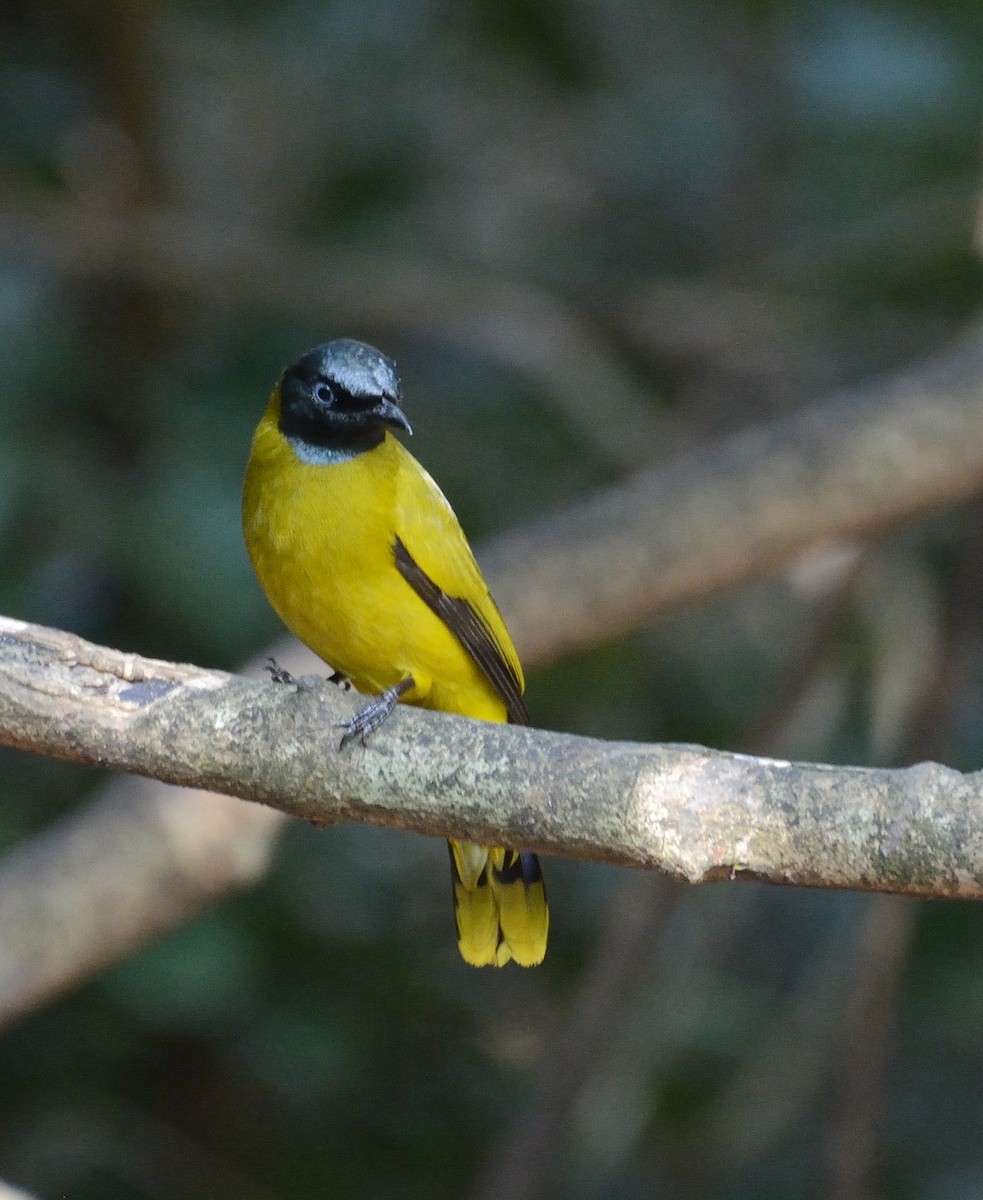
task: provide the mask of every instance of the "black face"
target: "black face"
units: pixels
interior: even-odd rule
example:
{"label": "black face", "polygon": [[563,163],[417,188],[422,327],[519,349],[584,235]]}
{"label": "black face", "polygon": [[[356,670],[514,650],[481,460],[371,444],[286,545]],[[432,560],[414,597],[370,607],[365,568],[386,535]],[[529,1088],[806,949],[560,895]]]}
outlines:
{"label": "black face", "polygon": [[393,361],[369,345],[350,339],[338,339],[311,349],[285,370],[280,382],[280,431],[288,438],[322,449],[357,452],[373,448],[383,440],[387,425],[412,433],[410,425],[399,406],[400,394],[399,381]]}

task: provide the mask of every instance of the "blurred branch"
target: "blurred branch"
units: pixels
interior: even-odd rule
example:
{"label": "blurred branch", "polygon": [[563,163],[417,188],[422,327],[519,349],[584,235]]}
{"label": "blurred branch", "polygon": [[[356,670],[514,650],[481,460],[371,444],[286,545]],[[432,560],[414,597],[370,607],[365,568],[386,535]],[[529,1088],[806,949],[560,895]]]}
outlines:
{"label": "blurred branch", "polygon": [[[522,531],[498,539],[481,558],[525,663],[532,665],[638,627],[656,612],[790,564],[804,552],[840,539],[866,538],[922,513],[983,491],[983,337],[977,329],[934,361],[883,383],[839,395],[828,401],[681,455]],[[517,561],[524,569],[507,573],[507,564]]]}
{"label": "blurred branch", "polygon": [[638,1002],[639,979],[681,894],[681,889],[663,878],[627,874],[621,879],[608,903],[595,952],[573,997],[543,1041],[543,1052],[531,1075],[536,1085],[528,1103],[510,1119],[508,1128],[493,1139],[493,1149],[479,1173],[471,1194],[478,1200],[534,1200],[557,1191],[556,1167],[569,1141],[578,1105],[625,1023],[625,1012]]}
{"label": "blurred branch", "polygon": [[[870,1200],[883,1194],[887,1146],[889,1080],[896,1051],[903,976],[911,954],[919,908],[909,901],[887,896],[870,896],[862,912],[853,950],[850,987],[842,1003],[842,1031],[825,1119],[824,1159],[819,1191],[825,1200]],[[904,744],[914,753],[926,756],[937,754],[957,713],[966,710],[966,681],[979,631],[979,583],[983,573],[983,513],[976,504],[967,515],[966,533],[956,560],[941,621],[941,638],[934,655],[934,678],[924,679],[920,690],[911,689],[917,708],[904,714]]]}
{"label": "blurred branch", "polygon": [[[258,801],[321,825],[351,820],[655,869],[695,883],[740,875],[786,884],[870,889],[909,894],[983,898],[983,832],[976,818],[983,795],[983,773],[966,775],[932,763],[893,771],[799,764],[685,746],[610,742],[476,721],[401,707],[369,746],[337,750],[337,729],[361,701],[321,681],[291,688],[121,653],[58,631],[0,617],[0,743]],[[0,881],[0,913],[7,914],[6,875]]]}
{"label": "blurred branch", "polygon": [[918,906],[895,897],[872,896],[861,919],[853,955],[854,975],[843,1009],[843,1046],[834,1080],[832,1110],[826,1118],[826,1140],[821,1191],[824,1200],[875,1200],[884,1193],[882,1183],[887,1079],[897,1022],[901,976],[908,961]]}
{"label": "blurred branch", "polygon": [[243,804],[227,796],[162,787],[146,779],[120,778],[93,804],[14,848],[0,863],[0,1025],[31,1010],[125,956],[150,939],[181,924],[237,888],[253,884],[266,874],[283,815],[270,809]]}

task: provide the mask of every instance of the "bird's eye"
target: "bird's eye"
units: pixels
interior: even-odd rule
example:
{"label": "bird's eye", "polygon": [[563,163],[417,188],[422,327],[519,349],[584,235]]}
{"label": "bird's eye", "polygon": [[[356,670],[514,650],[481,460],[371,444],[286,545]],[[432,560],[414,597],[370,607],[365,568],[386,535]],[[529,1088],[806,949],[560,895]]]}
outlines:
{"label": "bird's eye", "polygon": [[313,389],[313,395],[316,401],[326,406],[332,405],[335,400],[335,396],[329,384],[322,380],[316,383]]}

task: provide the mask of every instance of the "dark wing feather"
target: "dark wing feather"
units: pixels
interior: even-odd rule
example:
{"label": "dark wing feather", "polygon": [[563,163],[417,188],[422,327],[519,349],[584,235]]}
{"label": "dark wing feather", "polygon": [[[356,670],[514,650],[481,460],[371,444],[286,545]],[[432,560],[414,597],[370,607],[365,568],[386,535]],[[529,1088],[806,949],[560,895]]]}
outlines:
{"label": "dark wing feather", "polygon": [[479,612],[467,600],[449,595],[439,588],[413,558],[398,535],[393,543],[396,568],[417,594],[440,619],[461,643],[484,674],[506,707],[510,721],[517,724],[529,724],[529,715],[523,700],[520,680]]}
{"label": "dark wing feather", "polygon": [[538,858],[533,852],[519,852],[510,850],[505,852],[505,857],[501,868],[492,867],[494,878],[503,883],[520,883],[529,888],[536,882],[542,883],[542,874]]}

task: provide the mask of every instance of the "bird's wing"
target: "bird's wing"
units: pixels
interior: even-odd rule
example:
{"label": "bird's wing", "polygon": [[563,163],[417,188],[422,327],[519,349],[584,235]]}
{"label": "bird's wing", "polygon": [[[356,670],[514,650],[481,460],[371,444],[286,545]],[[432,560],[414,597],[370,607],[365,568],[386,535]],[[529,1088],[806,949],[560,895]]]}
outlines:
{"label": "bird's wing", "polygon": [[393,550],[397,570],[426,604],[439,617],[470,654],[505,705],[511,722],[528,725],[529,718],[522,696],[525,681],[515,648],[453,511],[431,477],[416,463],[414,474],[402,473],[403,480],[413,480],[403,487],[398,508],[399,516]]}

